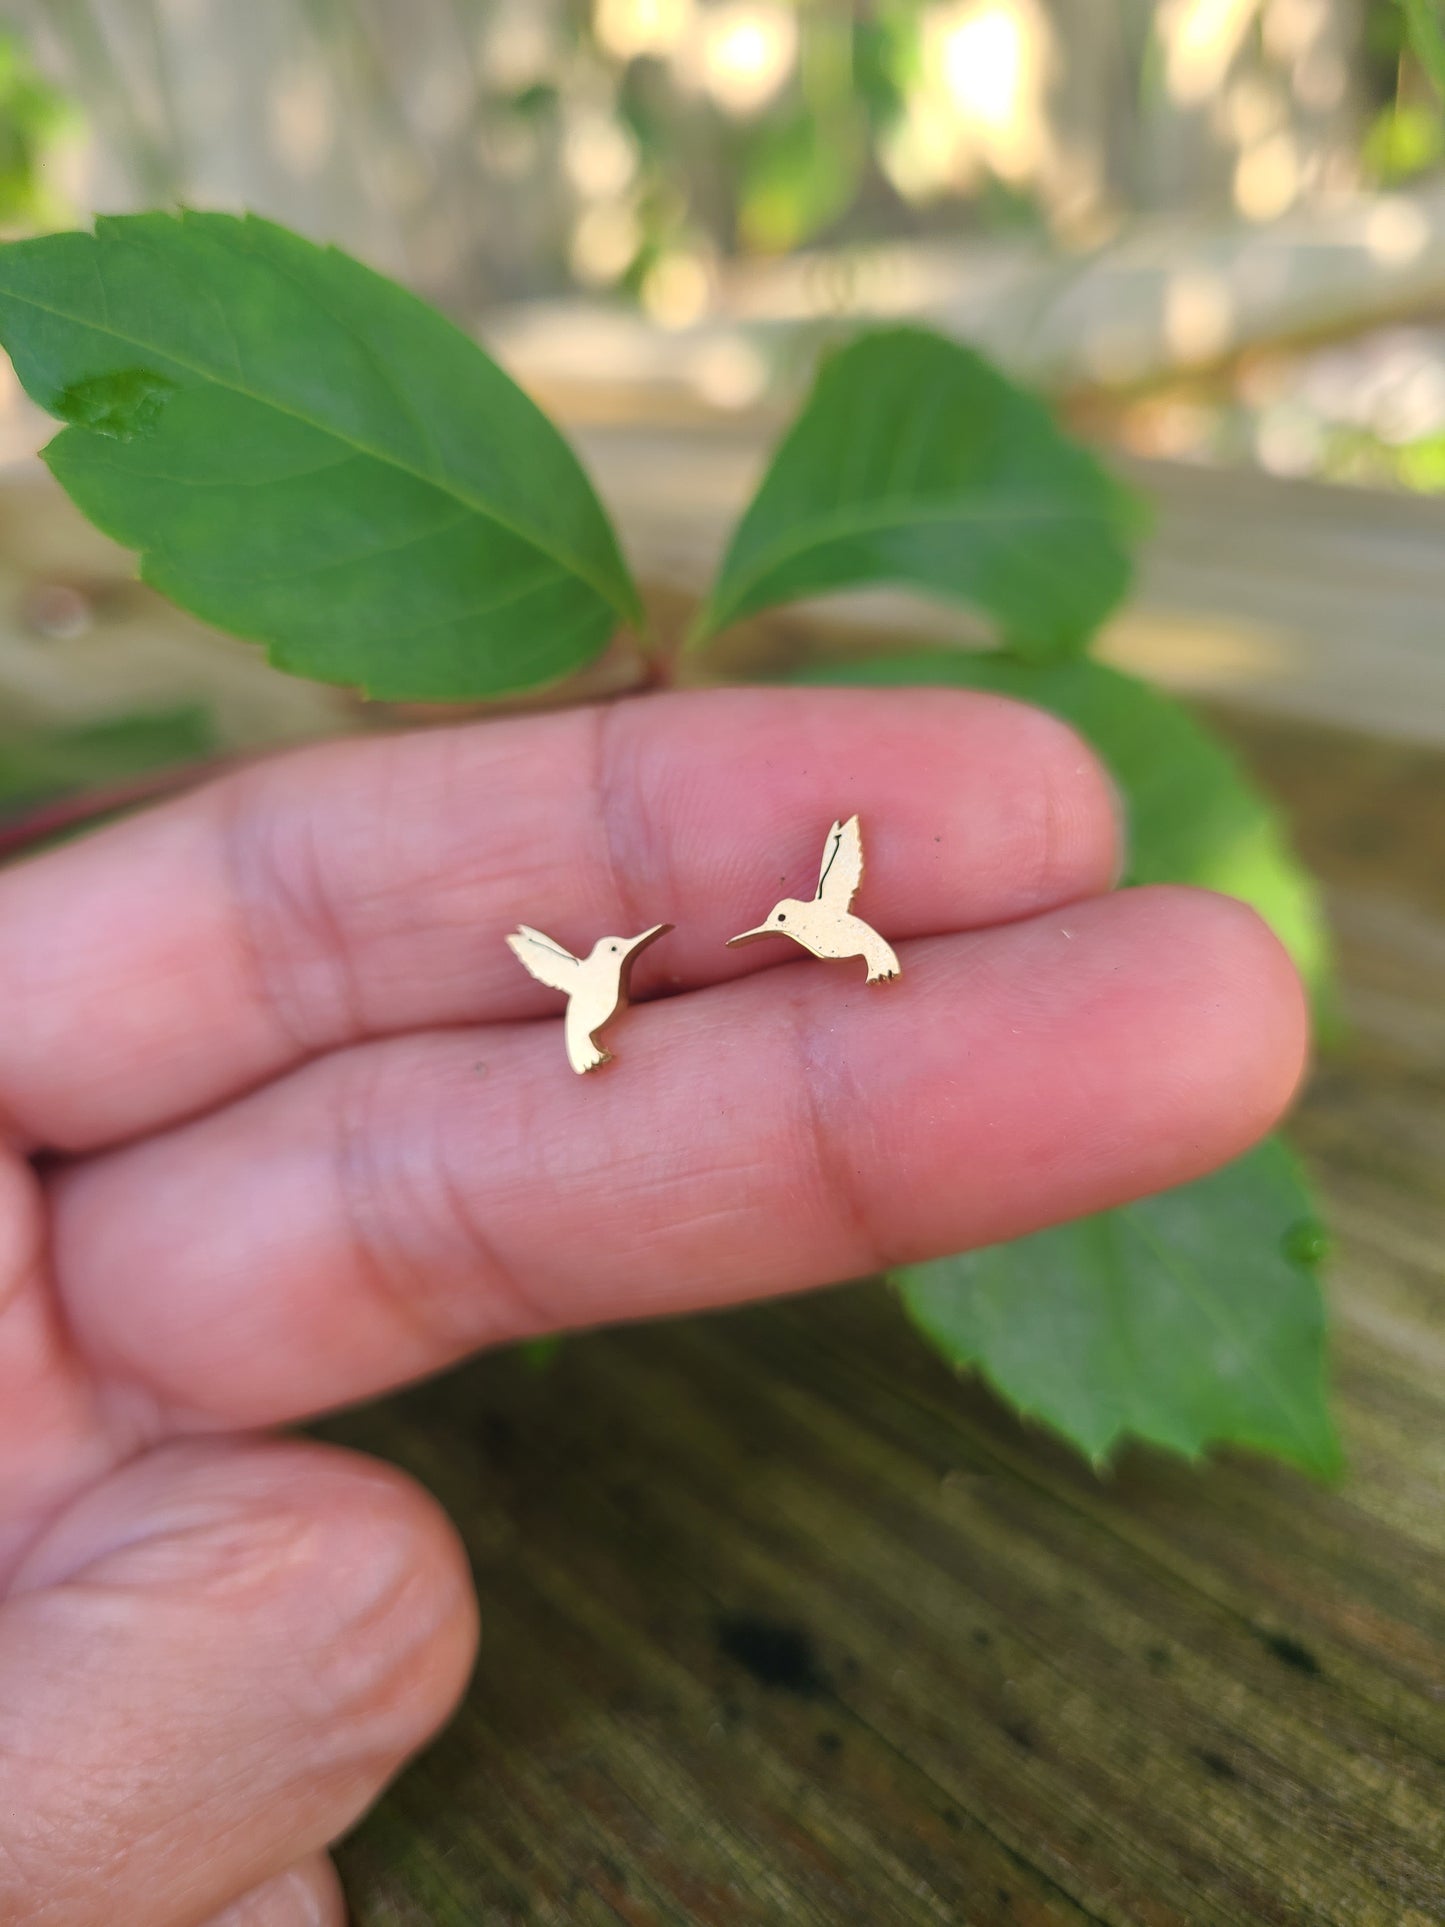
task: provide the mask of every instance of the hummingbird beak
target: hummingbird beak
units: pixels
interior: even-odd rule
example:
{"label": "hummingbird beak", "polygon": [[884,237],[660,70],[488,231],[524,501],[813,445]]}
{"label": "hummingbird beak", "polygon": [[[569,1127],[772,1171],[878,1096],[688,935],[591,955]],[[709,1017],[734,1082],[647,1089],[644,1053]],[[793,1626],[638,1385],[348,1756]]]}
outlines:
{"label": "hummingbird beak", "polygon": [[735,947],[775,935],[786,934],[783,932],[774,930],[765,925],[753,928],[726,940],[726,947]]}
{"label": "hummingbird beak", "polygon": [[643,950],[675,927],[669,923],[660,923],[643,932],[627,944],[619,974],[619,981],[624,995],[630,994],[631,973],[634,963]]}
{"label": "hummingbird beak", "polygon": [[640,954],[643,949],[673,930],[674,926],[669,923],[659,923],[629,942],[627,949],[627,954],[629,962]]}

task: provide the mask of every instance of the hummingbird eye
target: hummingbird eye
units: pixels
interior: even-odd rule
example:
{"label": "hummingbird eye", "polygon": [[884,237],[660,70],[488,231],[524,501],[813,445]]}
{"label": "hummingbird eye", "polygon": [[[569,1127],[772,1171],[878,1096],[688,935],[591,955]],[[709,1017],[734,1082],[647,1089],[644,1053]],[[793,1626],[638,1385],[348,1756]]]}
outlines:
{"label": "hummingbird eye", "polygon": [[618,950],[619,946],[615,943],[610,946],[611,951],[615,954]]}
{"label": "hummingbird eye", "polygon": [[780,923],[786,923],[786,917],[784,913],[779,912],[777,916],[777,921]]}

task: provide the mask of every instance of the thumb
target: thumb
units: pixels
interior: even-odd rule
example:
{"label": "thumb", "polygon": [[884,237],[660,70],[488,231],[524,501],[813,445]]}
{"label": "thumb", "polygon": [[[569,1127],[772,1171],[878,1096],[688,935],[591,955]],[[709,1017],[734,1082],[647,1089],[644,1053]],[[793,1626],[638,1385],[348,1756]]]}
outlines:
{"label": "thumb", "polygon": [[268,1905],[264,1888],[345,1831],[452,1709],[472,1665],[476,1613],[462,1550],[448,1522],[427,1495],[391,1470],[314,1443],[246,1441],[167,1447],[111,1476],[63,1515],[20,1569],[0,1621],[0,1918],[47,1927],[111,1927],[118,1921],[193,1927],[241,1901]]}
{"label": "thumb", "polygon": [[206,1922],[206,1927],[346,1927],[346,1907],[338,1875],[327,1854],[313,1856],[255,1889]]}

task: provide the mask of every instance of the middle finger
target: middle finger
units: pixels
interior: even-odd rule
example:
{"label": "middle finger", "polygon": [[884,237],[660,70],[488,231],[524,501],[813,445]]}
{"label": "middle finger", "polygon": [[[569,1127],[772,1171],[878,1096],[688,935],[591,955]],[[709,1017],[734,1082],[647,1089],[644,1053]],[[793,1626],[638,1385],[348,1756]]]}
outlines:
{"label": "middle finger", "polygon": [[145,1388],[176,1425],[281,1423],[436,1369],[483,1343],[797,1289],[1012,1236],[1194,1177],[1252,1143],[1285,1104],[1301,1069],[1305,1023],[1299,985],[1283,951],[1251,911],[1205,892],[1136,890],[988,932],[904,943],[902,982],[867,990],[854,970],[805,963],[655,1004],[618,1033],[616,1067],[596,1079],[572,1076],[556,1022],[407,1037],[332,1055],[219,1114],[73,1168],[53,1180],[56,1267],[70,1331],[100,1378]]}

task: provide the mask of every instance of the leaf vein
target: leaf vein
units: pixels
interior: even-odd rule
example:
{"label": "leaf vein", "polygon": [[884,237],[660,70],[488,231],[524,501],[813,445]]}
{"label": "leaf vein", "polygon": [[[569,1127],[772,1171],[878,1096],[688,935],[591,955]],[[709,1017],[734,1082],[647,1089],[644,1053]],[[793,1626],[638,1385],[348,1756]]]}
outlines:
{"label": "leaf vein", "polygon": [[159,355],[201,380],[230,391],[327,436],[356,453],[406,474],[463,504],[482,519],[503,528],[585,584],[605,604],[623,615],[619,602],[603,588],[590,569],[582,567],[574,558],[559,552],[533,532],[518,527],[489,504],[464,491],[453,478],[431,475],[387,451],[377,449],[359,438],[252,389],[239,380],[232,383],[182,355],[126,333],[107,322],[104,326],[27,294],[5,288],[4,297],[82,328],[104,334],[128,347]]}
{"label": "leaf vein", "polygon": [[726,603],[714,615],[720,621],[728,611],[739,608],[767,577],[825,543],[904,530],[919,524],[939,525],[966,520],[973,523],[1027,524],[1035,530],[1052,522],[1107,526],[1111,517],[1106,509],[1087,508],[1077,504],[989,503],[976,499],[932,505],[886,501],[850,514],[837,509],[762,553],[750,569],[740,575]]}
{"label": "leaf vein", "polygon": [[[398,555],[433,538],[451,533],[471,520],[470,512],[464,510],[449,520],[426,529],[412,531],[402,538],[345,556],[333,557],[323,562],[310,562],[294,570],[260,573],[253,569],[237,572],[228,570],[209,572],[199,570],[187,561],[186,570],[188,577],[212,586],[233,581],[255,586],[267,586],[326,576],[346,569],[362,567],[383,557]],[[151,552],[161,563],[174,560],[170,552],[154,548]]]}

